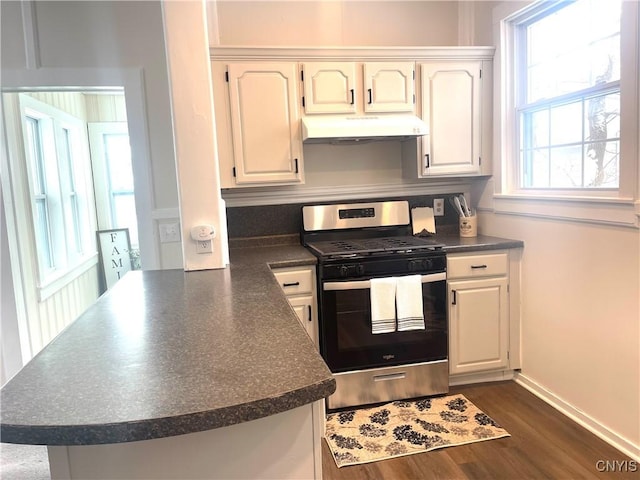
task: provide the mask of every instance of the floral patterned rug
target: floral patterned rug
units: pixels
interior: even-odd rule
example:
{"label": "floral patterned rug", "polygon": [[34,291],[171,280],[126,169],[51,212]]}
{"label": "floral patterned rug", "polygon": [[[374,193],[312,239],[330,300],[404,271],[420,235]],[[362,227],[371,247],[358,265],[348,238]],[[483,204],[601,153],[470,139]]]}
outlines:
{"label": "floral patterned rug", "polygon": [[327,415],[325,437],[338,467],[365,463],[458,445],[510,436],[509,433],[462,395],[452,395],[411,401],[397,401],[372,408],[360,409],[331,413]]}

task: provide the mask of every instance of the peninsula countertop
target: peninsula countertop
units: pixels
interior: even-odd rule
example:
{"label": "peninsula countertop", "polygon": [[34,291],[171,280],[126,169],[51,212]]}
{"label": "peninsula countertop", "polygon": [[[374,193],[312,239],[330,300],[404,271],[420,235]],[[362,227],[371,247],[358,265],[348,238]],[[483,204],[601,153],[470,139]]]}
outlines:
{"label": "peninsula countertop", "polygon": [[127,442],[178,435],[217,428],[265,417],[316,401],[333,393],[336,382],[288,303],[268,265],[289,266],[315,263],[315,258],[300,245],[262,248],[259,252],[239,251],[227,269],[187,272],[176,270],[130,272],[57,337],[3,387],[1,392],[0,431],[2,442],[53,445],[82,445]]}
{"label": "peninsula countertop", "polygon": [[[3,442],[51,445],[80,445],[127,442],[184,434],[227,426],[279,413],[326,397],[335,391],[335,381],[289,305],[269,268],[317,264],[317,258],[299,244],[270,244],[268,237],[231,249],[231,266],[225,269],[190,272],[175,270],[130,272],[22,369],[0,392],[0,433]],[[450,253],[523,247],[522,241],[480,235],[472,238],[438,234],[435,238]]]}

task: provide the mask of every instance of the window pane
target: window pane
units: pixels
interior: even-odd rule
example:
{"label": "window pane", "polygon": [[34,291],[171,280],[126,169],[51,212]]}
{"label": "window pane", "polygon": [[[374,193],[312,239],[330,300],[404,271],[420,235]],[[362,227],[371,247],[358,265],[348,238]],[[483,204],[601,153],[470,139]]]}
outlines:
{"label": "window pane", "polygon": [[35,217],[34,221],[35,225],[36,243],[38,258],[41,269],[48,270],[54,267],[53,257],[52,252],[49,226],[49,222],[46,199],[40,198],[35,200]]}
{"label": "window pane", "polygon": [[546,110],[534,112],[531,115],[531,146],[535,148],[536,147],[548,146],[550,141],[549,134],[550,136],[549,127],[549,111],[545,109]]}
{"label": "window pane", "polygon": [[620,96],[618,92],[613,94],[592,97],[586,100],[585,121],[585,131],[584,136],[587,141],[599,141],[607,139],[617,139],[620,135]]}
{"label": "window pane", "polygon": [[601,83],[616,81],[620,79],[620,42],[619,38],[621,6],[621,0],[579,0],[527,26],[527,65],[528,77],[527,102],[531,103],[543,99],[578,91]]}
{"label": "window pane", "polygon": [[582,141],[582,102],[574,102],[574,103],[552,107],[550,113],[551,118],[550,141],[550,145],[559,145],[573,143],[578,143]]}
{"label": "window pane", "polygon": [[62,128],[62,144],[59,152],[58,161],[58,167],[64,188],[61,194],[69,199],[65,204],[65,215],[67,226],[65,236],[67,242],[69,251],[77,253],[82,253],[81,229],[78,204],[73,167],[73,160],[71,154],[71,134],[68,129]]}
{"label": "window pane", "polygon": [[43,157],[40,124],[39,120],[31,117],[26,117],[26,138],[28,146],[28,153],[32,161],[32,179],[34,191],[33,194],[44,194],[46,190],[45,173],[43,162]]}
{"label": "window pane", "polygon": [[588,150],[586,150],[584,162],[585,168],[585,186],[593,188],[618,188],[619,170],[619,141],[614,141],[610,142],[603,142],[589,145]]}
{"label": "window pane", "polygon": [[110,186],[113,191],[133,191],[134,189],[130,147],[128,134],[104,134],[105,151],[109,172]]}
{"label": "window pane", "polygon": [[524,171],[523,185],[527,188],[545,188],[549,187],[549,150],[546,148],[542,149],[537,149],[527,152],[525,156],[526,160],[525,173]]}
{"label": "window pane", "polygon": [[112,202],[114,218],[114,228],[128,228],[129,232],[131,245],[137,247],[139,243],[138,240],[137,217],[136,218],[135,200],[133,192],[128,194],[114,194],[112,197],[113,201]]}
{"label": "window pane", "polygon": [[555,147],[550,149],[550,179],[549,186],[559,188],[576,188],[582,186],[582,146],[570,146],[568,147]]}

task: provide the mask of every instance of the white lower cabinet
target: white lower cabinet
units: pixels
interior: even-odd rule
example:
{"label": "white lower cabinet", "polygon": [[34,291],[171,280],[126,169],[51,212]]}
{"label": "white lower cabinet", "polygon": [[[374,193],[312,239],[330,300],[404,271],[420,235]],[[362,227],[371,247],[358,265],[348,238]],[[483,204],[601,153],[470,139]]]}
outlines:
{"label": "white lower cabinet", "polygon": [[508,369],[510,336],[509,313],[509,257],[507,252],[495,253],[448,256],[449,345],[449,362],[451,375],[474,373]]}
{"label": "white lower cabinet", "polygon": [[306,267],[274,268],[273,272],[288,300],[298,317],[301,323],[316,346],[319,349],[318,336],[318,327],[316,301],[315,278],[315,267],[304,266]]}

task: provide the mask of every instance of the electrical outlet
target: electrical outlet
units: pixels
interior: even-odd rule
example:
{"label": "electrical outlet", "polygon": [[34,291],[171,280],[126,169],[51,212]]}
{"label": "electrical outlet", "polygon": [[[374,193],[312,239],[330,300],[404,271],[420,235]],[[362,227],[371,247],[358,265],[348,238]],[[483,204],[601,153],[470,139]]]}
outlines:
{"label": "electrical outlet", "polygon": [[199,254],[204,254],[213,253],[213,247],[212,240],[199,240],[201,241],[196,241],[196,252]]}
{"label": "electrical outlet", "polygon": [[438,198],[433,201],[434,216],[444,216],[444,199],[440,198]]}

